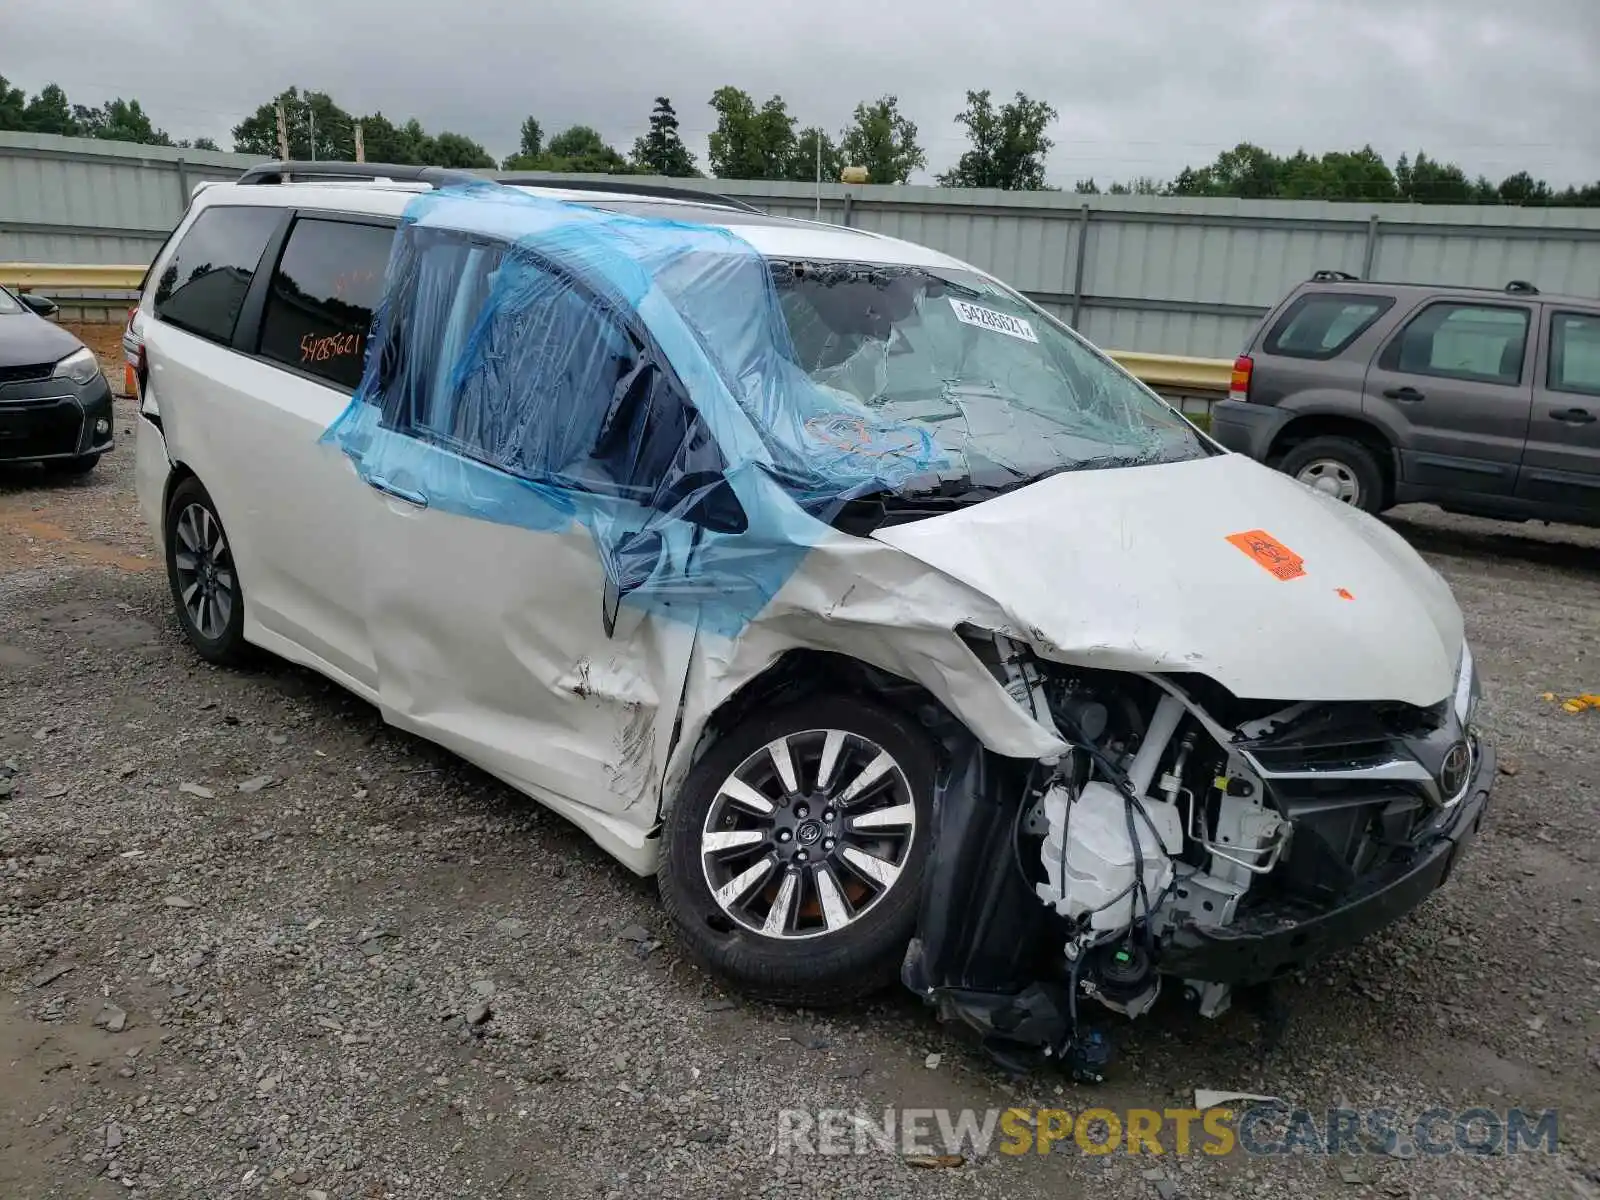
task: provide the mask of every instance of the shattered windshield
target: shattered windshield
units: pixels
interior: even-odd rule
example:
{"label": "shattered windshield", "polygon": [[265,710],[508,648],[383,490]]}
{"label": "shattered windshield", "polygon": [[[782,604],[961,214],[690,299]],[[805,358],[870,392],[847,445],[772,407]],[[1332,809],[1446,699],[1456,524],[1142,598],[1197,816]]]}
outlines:
{"label": "shattered windshield", "polygon": [[949,456],[950,466],[909,488],[1010,487],[1062,470],[1141,465],[1201,457],[1210,452],[1190,425],[1028,302],[976,274],[962,270],[857,264],[773,261],[771,271],[797,361],[814,382],[868,408],[877,418],[922,426]]}

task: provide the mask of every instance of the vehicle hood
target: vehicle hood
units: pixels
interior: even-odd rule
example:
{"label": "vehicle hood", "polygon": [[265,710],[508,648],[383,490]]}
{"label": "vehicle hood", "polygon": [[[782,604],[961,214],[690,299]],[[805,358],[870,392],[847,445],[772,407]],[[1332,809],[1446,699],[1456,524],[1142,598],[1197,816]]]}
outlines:
{"label": "vehicle hood", "polygon": [[1429,706],[1452,693],[1463,642],[1462,616],[1445,582],[1403,539],[1384,524],[1240,455],[1227,454],[1186,462],[1060,474],[961,511],[878,530],[873,536],[990,597],[1015,623],[1012,632],[1048,659],[1114,669],[1204,674],[1242,698],[1299,701],[1390,700]]}
{"label": "vehicle hood", "polygon": [[82,343],[68,331],[30,312],[11,314],[0,314],[0,367],[23,366],[57,361],[79,348]]}

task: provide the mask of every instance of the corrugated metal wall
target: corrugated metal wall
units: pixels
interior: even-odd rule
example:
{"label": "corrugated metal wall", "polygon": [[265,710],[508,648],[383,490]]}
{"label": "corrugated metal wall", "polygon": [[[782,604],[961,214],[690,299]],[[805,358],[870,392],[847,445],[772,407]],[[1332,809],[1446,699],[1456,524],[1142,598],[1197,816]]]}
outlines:
{"label": "corrugated metal wall", "polygon": [[234,178],[257,157],[10,132],[0,134],[0,261],[27,262],[144,264],[150,260],[183,212],[192,186],[199,181]]}
{"label": "corrugated metal wall", "polygon": [[[1276,201],[1205,200],[829,184],[815,185],[753,181],[668,181],[675,186],[703,187],[743,198],[776,214],[848,224],[929,245],[976,264],[1020,288],[1103,345],[1124,350],[1223,357],[1234,355],[1264,311],[1316,269],[1332,268],[1371,278],[1499,287],[1512,278],[1530,280],[1546,291],[1600,297],[1600,210],[1483,208]],[[248,156],[0,132],[0,261],[145,263],[180,216],[190,188],[201,179],[229,179],[254,160]]]}

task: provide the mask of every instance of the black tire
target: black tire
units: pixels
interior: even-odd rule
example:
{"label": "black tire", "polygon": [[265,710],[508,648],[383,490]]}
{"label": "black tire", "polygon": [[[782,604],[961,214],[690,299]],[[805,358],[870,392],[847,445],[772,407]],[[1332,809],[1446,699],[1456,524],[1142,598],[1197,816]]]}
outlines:
{"label": "black tire", "polygon": [[[177,619],[189,643],[201,657],[220,666],[244,665],[251,653],[243,635],[244,595],[232,557],[231,546],[211,498],[199,480],[191,476],[178,483],[170,497],[164,523],[164,539],[169,583]],[[220,540],[215,556],[197,554],[184,538],[194,539],[197,525],[184,523],[191,510],[205,514],[195,519],[202,527],[207,518]],[[209,585],[210,609],[202,606],[200,619],[192,614],[184,592],[196,582],[204,589]],[[196,581],[192,571],[209,567],[211,573],[206,581]]]}
{"label": "black tire", "polygon": [[[933,835],[934,744],[915,718],[862,700],[826,694],[754,716],[717,742],[691,771],[665,821],[659,880],[664,906],[691,958],[752,997],[783,1004],[823,1007],[844,1004],[884,988],[897,979],[908,942],[915,932],[923,875]],[[874,743],[893,757],[908,788],[916,819],[895,880],[847,924],[834,931],[816,931],[805,937],[771,937],[731,919],[714,897],[701,857],[704,826],[725,780],[777,738],[836,729]],[[804,908],[805,883],[796,892],[796,929]],[[798,804],[778,801],[790,821],[796,819]],[[870,790],[851,803],[871,805]],[[848,879],[848,871],[842,864],[834,877]],[[836,774],[835,790],[846,781],[842,771]],[[810,768],[813,785],[821,767]],[[801,840],[798,828],[792,842],[797,849]],[[789,869],[813,877],[791,863]],[[801,762],[802,786],[807,767]]]}
{"label": "black tire", "polygon": [[51,460],[43,464],[46,471],[52,474],[68,476],[79,476],[87,474],[97,465],[100,455],[92,454],[69,459]]}
{"label": "black tire", "polygon": [[1354,484],[1356,491],[1355,499],[1345,501],[1368,513],[1376,514],[1390,506],[1383,473],[1373,452],[1362,442],[1342,436],[1326,435],[1311,438],[1296,445],[1286,453],[1277,465],[1279,470],[1298,479],[1306,472],[1317,471],[1319,464],[1336,464]]}

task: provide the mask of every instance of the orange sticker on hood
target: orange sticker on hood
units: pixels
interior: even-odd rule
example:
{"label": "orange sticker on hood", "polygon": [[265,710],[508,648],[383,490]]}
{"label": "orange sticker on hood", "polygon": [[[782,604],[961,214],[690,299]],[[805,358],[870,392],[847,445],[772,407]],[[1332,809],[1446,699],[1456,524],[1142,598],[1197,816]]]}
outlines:
{"label": "orange sticker on hood", "polygon": [[1303,558],[1295,553],[1271,535],[1261,529],[1229,535],[1226,540],[1251,558],[1281,581],[1288,581],[1305,575]]}

